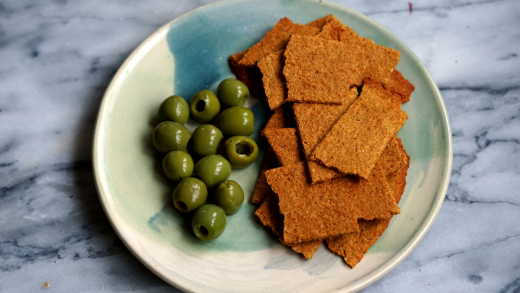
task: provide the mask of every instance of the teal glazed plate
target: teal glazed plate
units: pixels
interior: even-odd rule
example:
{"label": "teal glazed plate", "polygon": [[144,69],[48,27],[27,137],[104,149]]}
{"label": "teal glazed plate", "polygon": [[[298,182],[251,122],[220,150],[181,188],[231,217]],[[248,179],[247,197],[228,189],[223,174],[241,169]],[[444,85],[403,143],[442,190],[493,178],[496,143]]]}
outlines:
{"label": "teal glazed plate", "polygon": [[[444,103],[436,85],[421,62],[406,45],[390,32],[364,15],[330,2],[315,0],[283,1],[265,0],[230,0],[217,2],[192,11],[168,23],[153,34],[132,53],[120,68],[107,89],[99,110],[93,145],[93,164],[99,197],[106,213],[116,232],[131,252],[154,273],[175,287],[188,292],[351,292],[366,287],[394,268],[417,246],[434,221],[441,207],[448,186],[452,162],[452,145],[450,125]],[[353,270],[343,260],[322,245],[311,260],[306,260],[278,241],[269,229],[263,227],[254,214],[257,207],[249,202],[266,151],[266,143],[259,135],[270,114],[265,104],[251,98],[246,105],[255,114],[255,131],[252,136],[259,144],[261,151],[257,161],[245,169],[233,171],[231,178],[242,186],[246,196],[244,204],[237,214],[229,216],[226,231],[217,239],[210,242],[199,241],[191,232],[191,220],[175,210],[171,202],[173,186],[162,173],[160,160],[151,143],[152,132],[157,123],[156,115],[159,104],[169,95],[178,94],[188,100],[197,90],[208,89],[215,91],[220,80],[233,76],[227,63],[228,57],[253,45],[281,18],[287,17],[295,22],[304,24],[332,13],[359,34],[380,44],[401,51],[401,57],[397,69],[417,87],[410,101],[402,106],[410,117],[398,134],[411,158],[406,189],[400,203],[401,213],[393,218],[389,227]],[[190,119],[185,126],[192,132],[198,124]]]}

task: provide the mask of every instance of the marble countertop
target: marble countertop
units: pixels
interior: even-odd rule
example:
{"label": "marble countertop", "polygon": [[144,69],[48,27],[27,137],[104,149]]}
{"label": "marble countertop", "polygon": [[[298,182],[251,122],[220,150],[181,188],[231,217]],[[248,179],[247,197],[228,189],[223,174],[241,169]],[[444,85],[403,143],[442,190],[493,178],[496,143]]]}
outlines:
{"label": "marble countertop", "polygon": [[[104,214],[95,189],[91,163],[91,146],[96,115],[103,93],[115,72],[132,50],[159,27],[184,13],[209,2],[205,0],[97,1],[78,0],[0,1],[0,292],[180,292],[153,274],[130,253],[116,235]],[[412,49],[427,67],[442,92],[449,114],[453,131],[453,168],[449,190],[437,219],[424,239],[402,263],[362,292],[520,292],[520,2],[516,0],[466,0],[412,1],[412,12],[407,1],[391,1],[335,0],[337,2],[367,15],[392,31]],[[48,281],[50,288],[42,287]]]}

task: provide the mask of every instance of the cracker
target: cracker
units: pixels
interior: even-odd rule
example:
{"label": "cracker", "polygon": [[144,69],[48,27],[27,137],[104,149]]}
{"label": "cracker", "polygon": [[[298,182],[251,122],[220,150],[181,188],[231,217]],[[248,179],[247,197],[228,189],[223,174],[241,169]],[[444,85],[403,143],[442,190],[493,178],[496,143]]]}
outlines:
{"label": "cracker", "polygon": [[360,96],[342,116],[313,151],[311,159],[325,166],[333,168],[345,174],[351,174],[363,178],[367,178],[390,139],[404,124],[408,116],[400,107],[400,97],[393,92],[385,90],[380,83],[367,79]]}
{"label": "cracker", "polygon": [[400,52],[374,43],[371,39],[364,38],[356,34],[355,31],[341,23],[336,19],[332,19],[323,27],[321,32],[317,36],[325,39],[338,41],[346,45],[353,54],[357,54],[357,74],[355,78],[354,84],[359,86],[364,78],[370,78],[385,83],[389,81],[393,70],[399,61]]}
{"label": "cracker", "polygon": [[286,128],[278,129],[270,128],[264,130],[264,134],[272,148],[281,165],[284,166],[290,165],[299,162],[303,161],[303,154],[300,147],[299,138],[296,132],[296,128]]}
{"label": "cracker", "polygon": [[263,202],[272,192],[272,191],[266,180],[265,171],[275,168],[279,166],[279,164],[273,149],[269,147],[265,156],[259,176],[253,194],[251,198],[251,203],[259,204]]}
{"label": "cracker", "polygon": [[357,97],[358,93],[356,88],[352,88],[340,105],[328,104],[294,103],[292,107],[294,115],[301,139],[302,146],[306,157],[310,156],[314,149],[336,122],[347,110]]}
{"label": "cracker", "polygon": [[253,96],[261,101],[266,101],[265,93],[262,82],[262,77],[261,73],[259,69],[255,67],[250,67],[244,66],[239,64],[239,62],[244,56],[248,50],[246,50],[230,56],[228,60],[229,65],[231,70],[233,74],[235,74],[236,78],[244,83],[248,87],[250,92]]}
{"label": "cracker", "polygon": [[[326,243],[330,250],[344,258],[346,263],[353,268],[360,262],[371,245],[373,245],[386,229],[390,222],[391,218],[386,218],[388,219],[359,220],[360,233],[353,233],[327,239]],[[406,183],[406,177],[409,164],[409,158],[401,143],[399,150],[401,153],[400,157],[404,152],[406,159],[405,163],[396,170],[387,176],[387,180],[394,197],[395,202],[398,203],[404,191]]]}
{"label": "cracker", "polygon": [[331,14],[313,21],[305,25],[307,26],[316,27],[314,28],[322,29],[324,25],[332,20],[337,19]]}
{"label": "cracker", "polygon": [[394,70],[391,74],[388,83],[386,83],[386,87],[400,95],[401,99],[401,103],[404,103],[409,101],[411,95],[415,88],[398,70]]}
{"label": "cracker", "polygon": [[361,220],[358,221],[360,232],[358,233],[352,233],[326,239],[327,247],[334,253],[344,258],[345,262],[352,268],[364,258],[364,253],[368,250],[371,245],[373,245],[386,229],[388,226],[391,218],[385,218],[387,219]]}
{"label": "cracker", "polygon": [[390,188],[393,192],[394,199],[397,203],[400,201],[401,197],[404,192],[406,184],[406,179],[407,173],[410,163],[410,157],[406,153],[403,147],[400,152],[404,153],[406,158],[404,162],[396,171],[391,173],[392,174],[387,175],[387,180]]}
{"label": "cracker", "polygon": [[282,105],[285,101],[287,96],[287,89],[285,85],[285,79],[283,75],[283,67],[284,63],[283,54],[283,50],[270,54],[263,58],[258,62],[258,67],[262,74],[262,79],[267,100],[269,106],[272,111]]}
{"label": "cracker", "polygon": [[285,17],[280,20],[271,30],[267,32],[263,39],[258,43],[253,46],[246,52],[244,56],[239,62],[240,65],[248,66],[250,67],[255,66],[260,59],[272,53],[276,52],[285,48],[292,34],[305,35],[316,35],[321,29],[311,26],[307,26],[295,23]]}
{"label": "cracker", "polygon": [[266,171],[267,180],[272,189],[278,195],[280,211],[284,216],[284,240],[288,243],[296,243],[327,238],[347,233],[358,232],[359,228],[357,218],[369,219],[380,218],[386,218],[399,213],[399,209],[395,203],[383,173],[376,167],[368,180],[350,177],[337,178],[322,184],[310,184],[307,179],[304,162],[295,164]]}
{"label": "cracker", "polygon": [[255,213],[258,217],[264,226],[271,228],[273,232],[279,239],[281,243],[290,247],[296,252],[301,254],[307,259],[311,259],[313,255],[317,250],[321,244],[321,240],[311,241],[294,244],[287,244],[283,239],[283,215],[280,213],[278,203],[277,197],[273,194],[267,198],[257,210]]}
{"label": "cracker", "polygon": [[[361,85],[364,77],[369,77],[382,82],[387,81],[392,71],[398,63],[400,52],[376,44],[369,40],[361,41],[357,39],[349,45],[338,41],[325,39],[321,37],[292,35],[285,51],[285,64],[283,72],[287,82],[288,94],[286,101],[340,104],[347,94],[349,88],[353,85]],[[332,24],[328,22],[323,29]]]}
{"label": "cracker", "polygon": [[[405,164],[406,158],[406,154],[400,151],[403,150],[401,141],[397,136],[396,134],[392,137],[381,155],[379,160],[383,160],[384,168],[384,174],[389,174],[397,170],[401,165]],[[327,181],[331,179],[346,176],[340,172],[338,172],[333,169],[328,168],[317,163],[309,160],[307,160],[307,164],[309,172],[311,179],[311,183],[314,184]]]}
{"label": "cracker", "polygon": [[271,116],[266,125],[262,131],[262,136],[264,130],[270,128],[295,128],[296,124],[291,107],[288,104],[283,106],[276,109]]}

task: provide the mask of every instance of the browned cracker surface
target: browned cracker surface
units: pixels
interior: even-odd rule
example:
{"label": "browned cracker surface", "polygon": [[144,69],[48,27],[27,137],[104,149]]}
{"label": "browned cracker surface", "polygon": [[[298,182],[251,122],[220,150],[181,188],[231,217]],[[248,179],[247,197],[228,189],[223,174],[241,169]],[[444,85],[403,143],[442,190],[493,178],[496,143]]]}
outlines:
{"label": "browned cracker surface", "polygon": [[273,150],[269,147],[265,156],[259,176],[253,194],[251,198],[251,203],[259,204],[263,202],[272,192],[272,191],[266,180],[265,171],[271,169],[278,167],[279,165],[278,161],[275,154]]}
{"label": "browned cracker surface", "polygon": [[[275,128],[295,128],[296,124],[291,107],[288,104],[283,106],[276,109],[271,116],[266,125],[264,129]],[[262,132],[263,134],[263,129]]]}
{"label": "browned cracker surface", "polygon": [[409,101],[411,95],[415,88],[402,74],[402,73],[397,70],[394,70],[391,74],[388,83],[386,83],[387,88],[388,88],[397,93],[401,96],[401,103],[404,103]]}
{"label": "browned cracker surface", "polygon": [[298,162],[303,161],[303,154],[300,147],[299,138],[296,132],[296,128],[286,128],[278,129],[270,128],[264,130],[264,134],[272,148],[281,165],[284,166],[290,165]]}
{"label": "browned cracker surface", "polygon": [[386,82],[389,80],[392,71],[399,61],[400,52],[374,43],[372,40],[359,36],[350,28],[341,23],[338,19],[333,19],[325,24],[322,30],[317,36],[326,39],[338,41],[346,45],[353,54],[357,54],[356,66],[357,72],[354,83],[356,85],[361,85],[362,79],[369,77],[377,81]]}
{"label": "browned cracker surface", "polygon": [[239,62],[240,65],[249,66],[255,66],[259,60],[268,55],[277,51],[284,49],[292,34],[307,35],[316,35],[321,29],[311,26],[307,26],[295,23],[287,18],[282,18],[271,30],[266,33],[265,37],[249,49],[244,56]]}
{"label": "browned cracker surface", "polygon": [[360,96],[341,117],[318,145],[310,157],[324,166],[331,167],[345,174],[352,174],[363,178],[367,178],[391,137],[402,127],[408,116],[400,107],[400,98],[395,93],[385,90],[378,82],[367,81]]}
{"label": "browned cracker surface", "polygon": [[[384,174],[389,174],[397,170],[400,166],[404,164],[406,160],[406,154],[402,152],[403,148],[400,140],[396,133],[390,140],[386,147],[381,155],[379,160],[383,160],[382,164],[384,164]],[[309,170],[309,174],[311,177],[311,181],[313,184],[327,181],[331,179],[346,176],[346,175],[329,168],[323,166],[308,159],[307,164]]]}
{"label": "browned cracker surface", "polygon": [[400,138],[398,138],[397,134],[394,134],[389,141],[382,154],[381,155],[379,160],[382,160],[384,165],[384,174],[388,175],[396,171],[403,165],[405,165],[408,160],[408,157],[405,151]]}
{"label": "browned cracker surface", "polygon": [[327,23],[336,18],[331,14],[313,21],[305,25],[307,26],[316,27],[314,28],[322,29],[323,26]]}
{"label": "browned cracker surface", "polygon": [[[309,157],[316,146],[330,129],[353,102],[357,97],[358,93],[356,88],[350,89],[346,100],[341,105],[327,104],[295,103],[293,106],[294,115],[301,139],[302,146],[306,157]],[[343,174],[307,159],[307,163],[312,183],[324,182],[334,178],[344,176]]]}
{"label": "browned cracker surface", "polygon": [[401,197],[404,192],[406,184],[406,179],[407,173],[410,163],[410,157],[406,153],[403,147],[401,151],[406,157],[404,164],[399,167],[396,171],[388,175],[387,176],[387,180],[390,188],[393,192],[394,199],[397,203],[400,201]]}
{"label": "browned cracker surface", "polygon": [[387,218],[385,219],[363,220],[358,221],[360,232],[356,233],[352,233],[326,239],[327,247],[333,252],[344,258],[346,263],[353,268],[364,257],[364,253],[368,250],[371,245],[374,244],[388,226],[391,218]]}
{"label": "browned cracker surface", "polygon": [[310,184],[307,179],[304,163],[299,163],[266,171],[267,180],[272,189],[278,195],[280,211],[284,216],[284,240],[288,243],[296,243],[313,240],[317,240],[342,234],[360,231],[356,220],[360,218],[369,219],[390,217],[400,211],[394,201],[387,182],[381,171],[373,172],[368,180],[350,177],[337,178],[321,184]]}
{"label": "browned cracker surface", "polygon": [[272,111],[280,106],[285,102],[287,94],[287,89],[285,85],[285,79],[283,75],[283,65],[284,63],[283,50],[270,54],[263,58],[258,62],[258,67],[262,74],[262,79],[267,100],[269,106]]}
{"label": "browned cracker surface", "polygon": [[277,198],[275,194],[273,194],[267,198],[257,210],[255,213],[259,218],[263,225],[272,229],[273,233],[278,236],[281,243],[290,247],[296,252],[301,254],[307,259],[311,259],[313,255],[317,250],[321,244],[321,240],[311,241],[294,244],[287,244],[283,239],[283,215],[280,213]]}
{"label": "browned cracker surface", "polygon": [[[388,226],[390,222],[391,218],[385,218],[387,219],[360,220],[358,222],[360,229],[360,233],[353,233],[331,238],[326,240],[327,245],[331,251],[343,257],[346,263],[353,268],[361,261],[370,246],[374,244]],[[393,194],[395,202],[398,203],[404,191],[406,180],[407,170],[409,166],[409,158],[401,144],[400,150],[406,157],[406,163],[386,177]]]}
{"label": "browned cracker surface", "polygon": [[314,149],[341,116],[347,110],[357,97],[358,93],[356,88],[351,88],[349,92],[342,104],[337,105],[333,104],[323,104],[297,103],[293,104],[292,108],[301,139],[302,144],[304,151],[306,157],[310,156]]}
{"label": "browned cracker surface", "polygon": [[239,64],[239,62],[244,56],[247,51],[246,50],[230,56],[228,60],[229,65],[232,73],[236,75],[237,79],[243,82],[249,89],[251,94],[256,98],[262,101],[266,101],[266,98],[262,82],[262,77],[261,73],[259,69],[255,67],[250,67],[244,66]]}
{"label": "browned cracker surface", "polygon": [[355,46],[332,40],[311,36],[292,35],[285,51],[285,65],[283,71],[287,83],[288,95],[286,101],[340,104],[347,94],[349,88],[353,85],[361,85],[363,78],[370,77],[380,81],[386,81],[399,61],[399,52],[375,44],[371,42],[358,42],[362,45]]}
{"label": "browned cracker surface", "polygon": [[[374,50],[378,45],[374,44],[372,40],[364,38],[358,35],[350,28],[344,25],[335,18],[331,18],[323,27],[321,32],[317,36],[327,39],[339,41],[352,47],[361,47],[368,48],[368,52]],[[402,99],[402,103],[409,101],[411,94],[415,88],[399,71],[393,70],[388,79],[370,75],[366,73],[361,78],[370,77],[378,81],[385,82],[386,87],[394,91],[400,95]],[[365,64],[365,72],[377,72],[376,66],[380,65],[377,63]],[[395,55],[395,50],[393,50],[385,48],[391,52]]]}

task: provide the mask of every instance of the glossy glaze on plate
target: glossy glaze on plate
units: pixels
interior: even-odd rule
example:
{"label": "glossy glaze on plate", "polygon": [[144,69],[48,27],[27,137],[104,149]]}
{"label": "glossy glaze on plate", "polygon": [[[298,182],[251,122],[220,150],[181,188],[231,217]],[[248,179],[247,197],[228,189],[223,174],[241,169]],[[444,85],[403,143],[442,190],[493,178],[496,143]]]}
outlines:
{"label": "glossy glaze on plate", "polygon": [[[255,1],[221,1],[190,12],[161,28],[136,49],[121,67],[107,90],[101,106],[96,127],[93,158],[96,181],[101,201],[114,228],[130,250],[151,270],[166,281],[182,290],[198,292],[347,292],[357,290],[368,285],[397,265],[420,241],[434,220],[441,206],[448,185],[452,157],[449,121],[438,89],[416,56],[392,34],[366,17],[349,9],[323,1]],[[172,94],[178,94],[189,100],[192,94],[201,89],[215,90],[222,79],[232,76],[227,63],[228,56],[252,46],[281,18],[286,16],[295,22],[306,23],[331,13],[362,36],[373,39],[376,43],[399,50],[402,56],[397,67],[416,87],[411,102],[402,106],[410,118],[399,133],[411,160],[405,192],[399,205],[402,213],[394,218],[389,227],[354,270],[350,269],[341,258],[333,254],[322,245],[312,260],[306,260],[278,242],[269,230],[263,227],[253,214],[256,206],[249,203],[265,151],[265,144],[259,136],[259,132],[268,118],[269,113],[265,105],[251,98],[247,105],[255,115],[255,132],[252,136],[259,144],[261,151],[258,161],[244,169],[233,171],[230,179],[240,182],[246,197],[244,205],[236,215],[228,217],[228,226],[220,238],[211,242],[201,242],[192,234],[190,220],[176,211],[171,204],[172,185],[162,174],[160,163],[151,143],[151,133],[156,124],[156,112],[161,101]],[[190,120],[185,126],[192,131],[199,125]]]}

